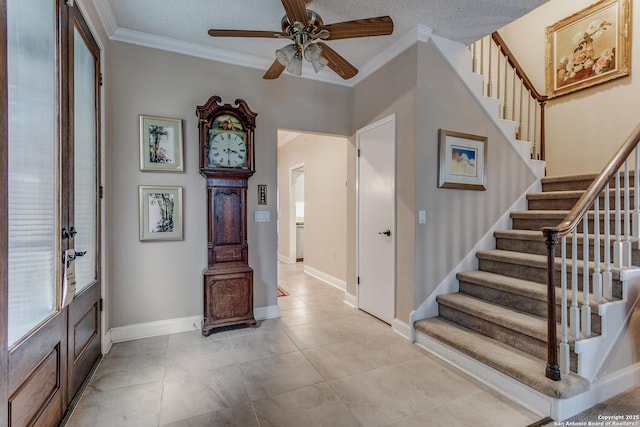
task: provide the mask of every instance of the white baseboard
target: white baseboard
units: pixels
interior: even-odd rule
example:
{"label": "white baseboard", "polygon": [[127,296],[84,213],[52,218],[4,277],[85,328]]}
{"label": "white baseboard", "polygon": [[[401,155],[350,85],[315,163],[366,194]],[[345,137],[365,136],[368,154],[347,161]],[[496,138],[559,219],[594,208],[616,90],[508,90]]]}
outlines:
{"label": "white baseboard", "polygon": [[278,253],[278,260],[281,262],[288,264],[295,264],[297,260],[293,260],[289,257],[285,255]]}
{"label": "white baseboard", "polygon": [[394,318],[394,319],[391,326],[393,331],[410,341],[412,340],[412,334],[410,325],[408,323],[404,322],[397,318]]}
{"label": "white baseboard", "polygon": [[347,305],[353,308],[358,308],[357,303],[357,296],[349,293],[345,291],[344,298],[343,302]]}
{"label": "white baseboard", "polygon": [[[108,353],[112,343],[128,341],[145,338],[189,331],[201,329],[203,317],[202,315],[193,316],[142,323],[111,328],[105,334],[103,338],[103,353]],[[280,318],[280,310],[278,304],[270,306],[262,307],[256,307],[254,310],[254,316],[256,320],[262,320],[276,318]]]}
{"label": "white baseboard", "polygon": [[254,308],[254,316],[256,320],[262,320],[278,318],[280,317],[280,310],[279,305],[274,305]]}
{"label": "white baseboard", "polygon": [[110,328],[111,340],[114,343],[175,333],[183,332],[200,329],[203,316],[194,316],[142,323]]}
{"label": "white baseboard", "polygon": [[304,267],[304,272],[322,281],[343,291],[346,291],[346,283],[345,281],[330,275],[312,267],[305,264]]}

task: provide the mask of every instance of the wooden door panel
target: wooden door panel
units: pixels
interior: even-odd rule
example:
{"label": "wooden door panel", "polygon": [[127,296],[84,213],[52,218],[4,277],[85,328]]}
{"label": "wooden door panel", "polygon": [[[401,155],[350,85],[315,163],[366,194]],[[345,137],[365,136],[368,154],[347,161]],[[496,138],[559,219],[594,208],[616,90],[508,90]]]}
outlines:
{"label": "wooden door panel", "polygon": [[72,399],[93,366],[100,356],[101,351],[100,332],[100,311],[99,307],[100,295],[100,287],[98,283],[94,283],[77,296],[68,308],[68,364],[69,370],[68,375],[67,404]]}
{"label": "wooden door panel", "polygon": [[60,338],[65,336],[64,332],[66,328],[63,315],[59,313],[53,316],[30,336],[16,347],[9,352],[9,419],[11,427],[31,425],[54,426],[58,424],[63,412],[63,401],[62,378],[66,377],[66,365],[64,355],[66,351],[66,341]]}

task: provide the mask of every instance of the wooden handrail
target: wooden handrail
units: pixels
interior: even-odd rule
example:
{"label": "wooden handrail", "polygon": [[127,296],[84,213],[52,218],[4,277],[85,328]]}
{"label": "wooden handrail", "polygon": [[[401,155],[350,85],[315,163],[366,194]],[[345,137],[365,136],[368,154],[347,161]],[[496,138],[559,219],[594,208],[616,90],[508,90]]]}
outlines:
{"label": "wooden handrail", "polygon": [[540,122],[540,147],[539,151],[540,155],[540,160],[545,160],[545,105],[548,99],[548,96],[541,94],[535,87],[533,83],[529,78],[522,67],[497,31],[491,34],[492,39],[496,44],[516,74],[521,80],[524,86],[540,106],[541,113]]}
{"label": "wooden handrail", "polygon": [[[613,177],[617,174],[632,152],[640,142],[640,122],[594,181],[590,185],[561,223],[554,227],[546,227],[542,228],[547,248],[547,330],[548,334],[547,343],[547,362],[545,374],[547,378],[557,381],[561,379],[558,363],[557,335],[556,324],[555,293],[556,289],[555,278],[555,249],[558,237],[562,237],[574,231],[586,213],[595,202]],[[636,165],[636,173],[638,173],[638,165]]]}
{"label": "wooden handrail", "polygon": [[544,103],[547,101],[548,97],[539,93],[525,72],[523,68],[516,59],[514,55],[506,45],[506,44],[498,32],[493,32],[491,35],[492,39],[500,49],[502,53],[507,59],[509,63],[515,71],[519,78],[521,78],[526,88],[539,103]]}
{"label": "wooden handrail", "polygon": [[619,170],[638,143],[640,143],[640,122],[609,162],[603,169],[597,178],[592,182],[583,195],[574,206],[561,223],[554,227],[547,227],[543,228],[543,233],[547,228],[549,232],[556,231],[556,236],[561,237],[566,235],[574,229],[602,191]]}

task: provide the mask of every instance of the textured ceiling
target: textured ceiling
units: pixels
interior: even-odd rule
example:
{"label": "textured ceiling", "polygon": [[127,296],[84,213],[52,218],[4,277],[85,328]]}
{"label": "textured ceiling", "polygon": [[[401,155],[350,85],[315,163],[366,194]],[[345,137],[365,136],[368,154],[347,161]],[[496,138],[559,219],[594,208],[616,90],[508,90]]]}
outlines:
{"label": "textured ceiling", "polygon": [[[286,40],[234,38],[211,38],[206,31],[212,28],[280,31],[280,21],[284,14],[281,0],[99,0],[109,16],[100,16],[104,23],[106,17],[111,23],[111,33],[121,33],[116,39],[126,41],[131,34],[164,38],[201,46],[225,53],[227,62],[233,62],[233,56],[239,53],[242,58],[252,57],[256,59],[255,66],[268,65],[273,61],[275,50],[286,45]],[[395,27],[393,35],[376,37],[332,41],[326,42],[359,69],[382,51],[392,48],[397,40],[421,26],[429,27],[435,34],[449,39],[467,43],[477,40],[534,9],[549,0],[313,0],[309,8],[320,14],[326,24],[363,18],[387,15],[392,17]],[[313,72],[306,68],[302,73],[311,78]],[[329,69],[320,73],[332,73]]]}

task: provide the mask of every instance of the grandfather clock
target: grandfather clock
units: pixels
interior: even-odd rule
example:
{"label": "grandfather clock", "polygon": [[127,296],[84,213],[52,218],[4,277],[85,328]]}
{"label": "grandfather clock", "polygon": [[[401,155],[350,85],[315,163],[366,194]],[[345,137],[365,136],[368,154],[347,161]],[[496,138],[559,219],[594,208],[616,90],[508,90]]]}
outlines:
{"label": "grandfather clock", "polygon": [[208,264],[203,273],[204,291],[204,321],[201,333],[206,336],[219,327],[240,324],[256,324],[253,309],[253,271],[248,262],[246,193],[248,179],[254,174],[254,134],[256,113],[252,112],[244,100],[237,99],[234,106],[221,103],[221,97],[213,96],[203,105],[197,107],[196,112],[199,122],[200,172],[207,180],[207,218]]}

